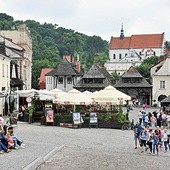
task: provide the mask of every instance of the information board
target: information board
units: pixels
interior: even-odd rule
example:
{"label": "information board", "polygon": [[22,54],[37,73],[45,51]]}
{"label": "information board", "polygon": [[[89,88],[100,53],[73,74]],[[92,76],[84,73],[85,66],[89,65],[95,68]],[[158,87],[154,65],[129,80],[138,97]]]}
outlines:
{"label": "information board", "polygon": [[90,124],[97,124],[98,122],[97,113],[95,112],[91,112],[90,115]]}
{"label": "information board", "polygon": [[81,117],[79,112],[74,112],[73,115],[73,123],[76,124],[80,124],[81,122]]}

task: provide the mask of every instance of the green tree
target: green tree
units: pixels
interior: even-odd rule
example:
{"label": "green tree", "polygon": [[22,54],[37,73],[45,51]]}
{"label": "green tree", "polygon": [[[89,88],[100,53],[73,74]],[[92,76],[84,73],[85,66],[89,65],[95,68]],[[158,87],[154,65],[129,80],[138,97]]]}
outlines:
{"label": "green tree", "polygon": [[103,53],[98,54],[94,57],[93,61],[94,65],[96,63],[100,63],[101,65],[105,65],[104,64],[108,58],[108,55],[107,54],[103,52]]}
{"label": "green tree", "polygon": [[150,78],[150,69],[154,66],[159,63],[160,59],[158,56],[152,56],[148,58],[143,61],[141,65],[137,67],[137,69],[142,76],[146,78]]}

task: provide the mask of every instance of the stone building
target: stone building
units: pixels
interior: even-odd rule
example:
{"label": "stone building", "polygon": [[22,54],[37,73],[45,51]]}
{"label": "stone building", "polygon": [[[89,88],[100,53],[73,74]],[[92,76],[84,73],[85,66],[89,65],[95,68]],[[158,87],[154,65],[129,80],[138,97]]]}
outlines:
{"label": "stone building", "polygon": [[24,50],[23,56],[24,55],[22,60],[18,60],[17,63],[19,72],[24,83],[23,89],[31,89],[32,70],[32,41],[30,32],[26,26],[26,24],[21,24],[23,25],[19,25],[16,30],[0,30],[0,35],[8,39],[17,45],[23,48]]}

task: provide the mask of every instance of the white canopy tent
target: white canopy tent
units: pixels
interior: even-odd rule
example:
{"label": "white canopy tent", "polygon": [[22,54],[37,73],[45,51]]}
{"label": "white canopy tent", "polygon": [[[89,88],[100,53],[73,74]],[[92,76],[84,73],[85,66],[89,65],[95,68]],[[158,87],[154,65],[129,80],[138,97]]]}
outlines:
{"label": "white canopy tent", "polygon": [[127,99],[128,100],[131,100],[131,97],[122,92],[118,90],[112,86],[108,86],[106,87],[102,90],[101,90],[94,95],[93,94],[94,101],[98,104],[104,105],[107,104],[113,105],[126,104]]}

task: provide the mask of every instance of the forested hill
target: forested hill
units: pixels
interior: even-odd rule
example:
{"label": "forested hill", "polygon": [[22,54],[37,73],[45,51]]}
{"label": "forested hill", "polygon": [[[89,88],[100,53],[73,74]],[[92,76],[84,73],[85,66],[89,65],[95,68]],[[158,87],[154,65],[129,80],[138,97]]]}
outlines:
{"label": "forested hill", "polygon": [[60,61],[63,55],[79,56],[81,62],[82,70],[86,71],[92,64],[98,62],[103,63],[107,60],[108,56],[108,42],[102,39],[98,36],[89,36],[57,25],[58,24],[44,23],[42,24],[38,22],[33,20],[29,20],[23,21],[17,20],[15,21],[13,17],[6,14],[0,13],[0,29],[5,30],[16,29],[16,26],[21,24],[26,23],[31,32],[33,43],[33,66],[32,70],[33,84],[33,88],[37,88],[38,82],[37,80],[40,74],[41,68],[48,68],[55,67]]}

